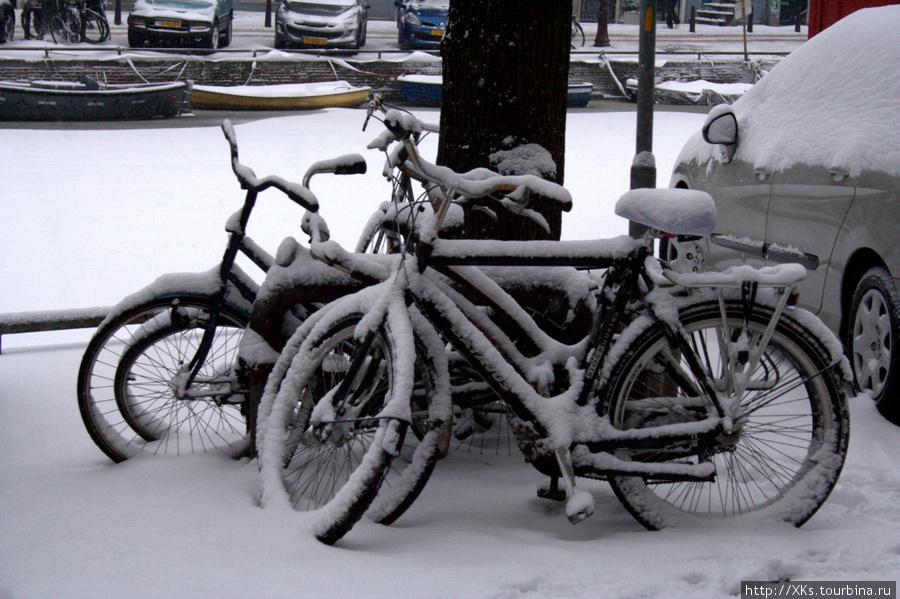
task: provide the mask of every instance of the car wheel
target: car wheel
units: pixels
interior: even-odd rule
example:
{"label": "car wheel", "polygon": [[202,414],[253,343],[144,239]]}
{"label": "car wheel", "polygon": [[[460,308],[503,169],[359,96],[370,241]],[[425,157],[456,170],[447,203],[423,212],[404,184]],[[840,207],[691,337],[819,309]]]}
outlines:
{"label": "car wheel", "polygon": [[892,352],[893,340],[900,339],[900,300],[889,271],[882,266],[867,270],[858,284],[854,294],[849,317],[847,346],[857,381],[862,390],[871,394],[880,412],[893,423],[900,424],[900,403],[898,383],[900,376],[900,352]]}
{"label": "car wheel", "polygon": [[13,40],[15,27],[15,16],[13,11],[10,9],[5,11],[0,17],[0,43],[2,43]]}
{"label": "car wheel", "polygon": [[276,36],[274,42],[274,48],[277,49],[286,49],[287,45],[285,41],[281,39]]}
{"label": "car wheel", "polygon": [[233,29],[233,14],[230,14],[227,20],[226,25],[226,29],[223,34],[220,43],[220,47],[227,47],[231,44]]}
{"label": "car wheel", "polygon": [[219,45],[220,35],[220,31],[217,22],[214,22],[209,37],[205,40],[203,45],[207,48],[214,50],[218,49]]}

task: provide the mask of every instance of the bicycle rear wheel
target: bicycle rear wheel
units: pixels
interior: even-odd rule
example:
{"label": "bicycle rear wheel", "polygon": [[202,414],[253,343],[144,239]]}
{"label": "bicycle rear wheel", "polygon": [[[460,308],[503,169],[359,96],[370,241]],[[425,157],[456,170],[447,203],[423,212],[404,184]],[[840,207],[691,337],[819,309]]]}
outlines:
{"label": "bicycle rear wheel", "polygon": [[83,24],[84,29],[83,33],[85,42],[95,44],[104,42],[108,40],[110,36],[110,30],[108,22],[105,16],[87,8],[82,14]]}
{"label": "bicycle rear wheel", "polygon": [[80,39],[80,24],[76,16],[70,11],[67,11],[53,16],[50,22],[50,32],[55,44],[69,45],[78,43]]}
{"label": "bicycle rear wheel", "polygon": [[[732,435],[720,434],[714,441],[620,453],[620,457],[648,462],[669,461],[714,462],[717,474],[715,482],[665,482],[633,477],[611,477],[610,484],[623,505],[645,527],[655,530],[695,518],[734,518],[757,514],[802,526],[824,502],[836,482],[846,455],[849,431],[849,415],[842,386],[824,343],[798,320],[786,314],[782,316],[755,372],[747,373],[749,382]],[[712,407],[707,403],[689,401],[693,394],[687,388],[699,388],[683,356],[673,349],[658,327],[648,328],[633,341],[613,369],[608,417],[617,429],[633,429],[704,419]],[[719,389],[725,391],[735,374],[721,357],[735,347],[743,318],[740,304],[728,303],[726,320],[715,302],[706,302],[682,310],[680,316],[692,348]],[[753,336],[761,335],[773,314],[769,308],[757,306],[750,313],[749,328]]]}
{"label": "bicycle rear wheel", "polygon": [[[428,405],[434,385],[430,368],[418,366],[409,422],[377,417],[392,396],[394,363],[397,353],[390,335],[379,331],[363,341],[355,337],[355,330],[364,314],[349,314],[326,327],[305,353],[299,354],[281,381],[276,368],[267,386],[271,392],[279,390],[271,409],[261,407],[261,413],[268,413],[265,430],[261,430],[258,445],[263,495],[283,497],[298,511],[318,511],[314,534],[323,543],[332,544],[341,539],[366,512],[376,522],[390,524],[406,511],[424,487],[438,458],[440,423],[431,417]],[[336,391],[342,384],[349,389],[345,399],[328,407],[332,414],[328,422],[311,426],[311,413],[321,401],[332,402]]]}
{"label": "bicycle rear wheel", "polygon": [[[95,444],[113,461],[120,462],[140,454],[179,455],[201,451],[220,450],[236,456],[245,452],[249,444],[244,417],[235,397],[218,398],[221,405],[211,402],[192,401],[175,399],[171,386],[178,376],[181,364],[191,360],[200,334],[198,327],[209,314],[212,298],[185,294],[156,297],[126,310],[103,323],[91,339],[82,358],[77,381],[77,394],[80,412],[86,428]],[[233,362],[248,315],[237,307],[227,304],[222,307],[218,317],[219,327],[212,348],[201,370],[201,376],[218,384],[230,379]],[[158,417],[163,406],[167,408],[169,417]]]}

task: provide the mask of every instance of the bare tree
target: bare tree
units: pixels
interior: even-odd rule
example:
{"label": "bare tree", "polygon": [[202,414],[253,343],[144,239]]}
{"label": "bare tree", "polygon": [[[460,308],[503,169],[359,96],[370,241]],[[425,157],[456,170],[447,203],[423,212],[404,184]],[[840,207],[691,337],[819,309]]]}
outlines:
{"label": "bare tree", "polygon": [[[478,167],[487,167],[509,173],[532,172],[559,183],[564,181],[565,132],[572,0],[451,0],[448,27],[442,46],[443,70],[442,107],[438,162],[462,172]],[[549,233],[529,221],[499,210],[497,223],[480,212],[469,211],[466,218],[466,237],[509,239],[560,238],[561,216],[558,210],[540,209],[551,228]]]}

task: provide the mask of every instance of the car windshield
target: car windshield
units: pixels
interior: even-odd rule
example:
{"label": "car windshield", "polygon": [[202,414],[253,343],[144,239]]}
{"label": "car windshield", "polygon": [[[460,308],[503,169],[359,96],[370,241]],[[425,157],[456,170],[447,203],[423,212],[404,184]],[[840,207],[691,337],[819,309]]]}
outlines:
{"label": "car windshield", "polygon": [[291,1],[286,3],[289,9],[293,12],[310,15],[325,16],[333,16],[341,14],[353,6],[355,3],[346,1],[340,2],[313,2]]}
{"label": "car windshield", "polygon": [[431,9],[447,9],[449,6],[449,2],[446,0],[413,0],[410,7],[416,9],[420,9],[424,8]]}

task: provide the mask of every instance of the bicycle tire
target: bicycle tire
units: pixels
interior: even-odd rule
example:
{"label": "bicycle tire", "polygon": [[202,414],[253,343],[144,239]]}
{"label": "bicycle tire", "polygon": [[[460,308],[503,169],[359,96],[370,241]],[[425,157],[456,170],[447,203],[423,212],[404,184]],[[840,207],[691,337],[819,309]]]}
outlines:
{"label": "bicycle tire", "polygon": [[77,42],[77,35],[72,29],[68,20],[63,18],[61,15],[57,14],[51,18],[50,25],[50,30],[51,36],[55,44],[69,45]]}
{"label": "bicycle tire", "polygon": [[82,14],[82,18],[84,26],[83,40],[88,43],[95,44],[102,43],[108,40],[110,36],[110,28],[107,20],[105,16],[90,9],[85,9]]}
{"label": "bicycle tire", "polygon": [[[421,406],[414,406],[412,422],[415,434],[406,434],[407,424],[396,419],[374,419],[391,395],[393,363],[396,353],[391,335],[379,331],[367,346],[354,336],[357,325],[365,314],[360,312],[345,314],[314,330],[321,330],[295,354],[283,354],[281,361],[292,363],[286,371],[276,366],[268,382],[260,414],[267,422],[258,432],[258,451],[264,504],[278,497],[289,502],[296,511],[317,512],[313,533],[322,543],[335,544],[372,507],[370,517],[377,522],[389,525],[405,512],[424,487],[438,458],[439,426],[429,425]],[[318,436],[308,424],[313,408],[342,382],[347,366],[359,350],[366,351],[364,365],[355,376],[349,402],[335,408],[333,432],[326,436]],[[428,373],[431,369],[421,368],[417,374]],[[307,334],[308,328],[300,330],[299,337]],[[300,347],[289,342],[288,347]]]}
{"label": "bicycle tire", "polygon": [[[81,361],[77,381],[77,397],[80,413],[86,429],[94,443],[114,462],[120,462],[143,453],[150,449],[143,438],[131,428],[121,412],[115,393],[116,373],[123,355],[139,341],[160,328],[159,321],[154,319],[177,306],[189,309],[210,310],[212,296],[186,292],[161,295],[138,303],[111,316],[101,324],[90,340]],[[246,311],[231,304],[225,304],[220,315],[222,322],[233,323],[237,326],[245,326],[249,319]],[[235,454],[242,453],[246,448],[235,447]]]}
{"label": "bicycle tire", "polygon": [[169,322],[137,339],[123,355],[115,372],[114,393],[119,412],[129,426],[146,444],[136,439],[135,443],[146,452],[169,455],[204,453],[225,449],[233,452],[247,444],[247,427],[240,402],[233,401],[232,387],[235,362],[244,325],[225,311],[221,312],[209,352],[191,386],[192,398],[179,398],[174,391],[173,384],[181,374],[181,366],[189,364],[198,349],[205,331],[204,322],[209,313],[188,308],[179,322]]}
{"label": "bicycle tire", "polygon": [[[622,452],[621,458],[656,462],[674,458],[714,462],[717,474],[716,482],[678,482],[648,481],[640,477],[610,477],[609,483],[624,506],[643,526],[654,531],[687,520],[760,516],[801,526],[817,511],[835,485],[846,456],[849,433],[849,414],[843,388],[826,345],[807,327],[787,313],[781,316],[756,372],[750,374],[751,385],[741,403],[746,414],[736,422],[737,436],[721,435],[711,447],[682,446],[659,450]],[[682,403],[675,412],[664,395],[684,392],[673,373],[691,376],[684,362],[672,369],[672,362],[680,362],[659,327],[649,327],[633,340],[613,369],[608,417],[615,428],[631,428],[704,418],[709,405],[690,410]],[[740,302],[727,302],[727,328],[716,302],[704,302],[680,310],[680,319],[696,351],[716,381],[723,382],[719,350],[724,336],[733,336],[740,325],[743,314]],[[773,312],[769,307],[755,306],[749,314],[749,328],[755,335],[764,330]],[[773,381],[769,389],[764,382]]]}
{"label": "bicycle tire", "polygon": [[571,43],[572,47],[583,47],[586,42],[585,33],[583,28],[579,21],[573,19],[571,30]]}

